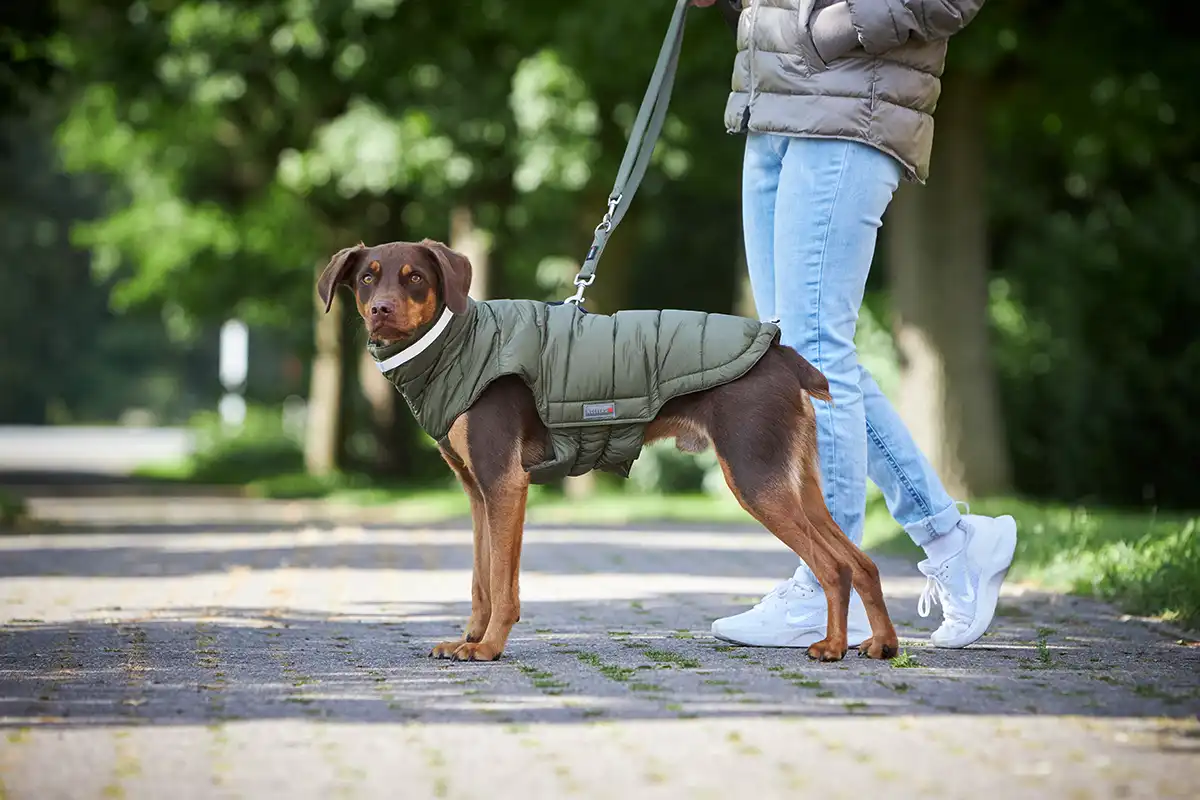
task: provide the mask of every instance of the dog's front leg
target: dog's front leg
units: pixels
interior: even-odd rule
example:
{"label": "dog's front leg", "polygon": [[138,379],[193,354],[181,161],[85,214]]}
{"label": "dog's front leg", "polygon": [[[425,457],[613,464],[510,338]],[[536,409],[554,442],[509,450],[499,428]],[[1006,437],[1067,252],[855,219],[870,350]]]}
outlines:
{"label": "dog's front leg", "polygon": [[438,658],[450,658],[459,647],[468,642],[480,642],[487,628],[491,613],[491,603],[489,590],[490,576],[490,549],[487,533],[487,522],[483,497],[477,482],[465,467],[461,467],[448,457],[448,462],[456,474],[469,498],[473,525],[473,537],[472,604],[471,614],[462,639],[443,642],[434,647],[431,655]]}
{"label": "dog's front leg", "polygon": [[498,658],[504,650],[511,629],[520,620],[519,578],[520,556],[529,479],[519,462],[515,462],[495,484],[480,485],[485,498],[485,520],[488,557],[488,595],[490,602],[490,614],[485,631],[480,641],[464,643],[453,652],[454,660],[490,661]]}
{"label": "dog's front leg", "polygon": [[473,483],[471,487],[471,507],[473,526],[472,612],[467,625],[464,636],[466,642],[478,642],[482,640],[488,626],[492,611],[490,588],[491,577],[490,572],[491,557],[486,514],[483,497],[477,485]]}

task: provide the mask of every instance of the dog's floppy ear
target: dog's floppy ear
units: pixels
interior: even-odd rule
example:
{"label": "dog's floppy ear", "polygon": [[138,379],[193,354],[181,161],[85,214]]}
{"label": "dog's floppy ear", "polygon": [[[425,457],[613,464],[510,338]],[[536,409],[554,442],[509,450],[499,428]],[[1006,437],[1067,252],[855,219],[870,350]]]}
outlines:
{"label": "dog's floppy ear", "polygon": [[357,265],[358,258],[367,248],[361,241],[358,245],[340,250],[332,258],[318,279],[317,286],[319,297],[324,304],[326,314],[330,310],[337,285],[345,281],[349,272]]}
{"label": "dog's floppy ear", "polygon": [[434,258],[439,271],[445,304],[453,314],[463,314],[466,310],[467,300],[472,278],[472,266],[466,256],[437,241],[426,239],[421,242],[421,246],[428,250]]}

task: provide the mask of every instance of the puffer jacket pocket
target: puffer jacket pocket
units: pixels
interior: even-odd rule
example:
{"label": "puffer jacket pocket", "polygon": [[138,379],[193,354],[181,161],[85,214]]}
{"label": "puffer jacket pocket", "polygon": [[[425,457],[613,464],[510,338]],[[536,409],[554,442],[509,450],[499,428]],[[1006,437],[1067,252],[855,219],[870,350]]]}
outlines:
{"label": "puffer jacket pocket", "polygon": [[818,4],[817,0],[798,0],[796,14],[797,36],[797,50],[804,62],[806,74],[810,76],[827,68],[827,64],[822,59],[815,45],[812,33],[812,21],[816,13]]}

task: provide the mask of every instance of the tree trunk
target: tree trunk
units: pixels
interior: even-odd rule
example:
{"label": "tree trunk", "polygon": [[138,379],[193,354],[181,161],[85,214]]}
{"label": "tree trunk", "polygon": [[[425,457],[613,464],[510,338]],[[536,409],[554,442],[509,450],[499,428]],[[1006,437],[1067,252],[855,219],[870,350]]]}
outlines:
{"label": "tree trunk", "polygon": [[378,474],[395,474],[401,470],[404,462],[402,452],[405,442],[397,436],[396,424],[397,404],[401,397],[389,381],[380,373],[375,361],[367,349],[362,347],[358,360],[358,384],[362,395],[367,402],[370,426],[375,442],[374,468]]}
{"label": "tree trunk", "polygon": [[[341,299],[336,298],[328,314],[318,297],[315,301],[315,350],[311,372],[307,414],[305,445],[305,465],[308,473],[317,476],[329,475],[337,470],[341,436],[342,361],[343,308]],[[323,263],[318,269],[318,275],[324,267]]]}
{"label": "tree trunk", "polygon": [[469,207],[458,206],[451,212],[449,246],[467,257],[472,266],[472,279],[469,295],[476,300],[488,300],[489,282],[489,259],[491,248],[491,237],[488,232],[476,227],[472,211]]}
{"label": "tree trunk", "polygon": [[929,457],[952,496],[959,498],[999,494],[1009,488],[1009,468],[988,331],[987,245],[982,87],[964,75],[947,82],[938,111],[931,178],[925,187],[903,184],[893,201],[884,227],[892,287],[896,340],[901,370],[899,410],[920,448]]}

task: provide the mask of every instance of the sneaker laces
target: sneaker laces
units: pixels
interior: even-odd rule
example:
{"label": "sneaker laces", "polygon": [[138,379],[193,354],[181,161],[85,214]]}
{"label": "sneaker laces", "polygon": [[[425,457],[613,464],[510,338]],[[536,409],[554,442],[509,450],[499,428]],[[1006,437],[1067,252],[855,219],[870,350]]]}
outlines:
{"label": "sneaker laces", "polygon": [[[922,618],[926,618],[931,614],[933,604],[941,605],[943,609],[943,624],[966,625],[970,623],[969,619],[955,608],[953,602],[947,605],[947,598],[953,599],[949,587],[949,577],[947,573],[948,561],[942,563],[932,575],[928,575],[925,587],[918,600],[917,611]],[[959,523],[969,536],[971,524],[964,519],[970,512],[969,504],[964,501],[956,501],[955,505],[961,508],[964,518]]]}
{"label": "sneaker laces", "polygon": [[933,604],[941,605],[943,610],[943,626],[949,625],[955,627],[969,625],[971,620],[957,608],[949,588],[949,577],[947,573],[948,562],[941,565],[932,575],[928,575],[925,587],[918,600],[917,609],[919,615],[923,618],[927,618],[931,614]]}
{"label": "sneaker laces", "polygon": [[919,616],[926,618],[930,615],[933,604],[941,604],[941,597],[942,587],[931,575],[927,579],[926,584],[918,600],[917,608]]}
{"label": "sneaker laces", "polygon": [[813,595],[816,591],[805,582],[799,581],[793,576],[781,582],[765,595],[755,607],[760,608],[775,599],[782,599],[793,593],[806,597]]}

